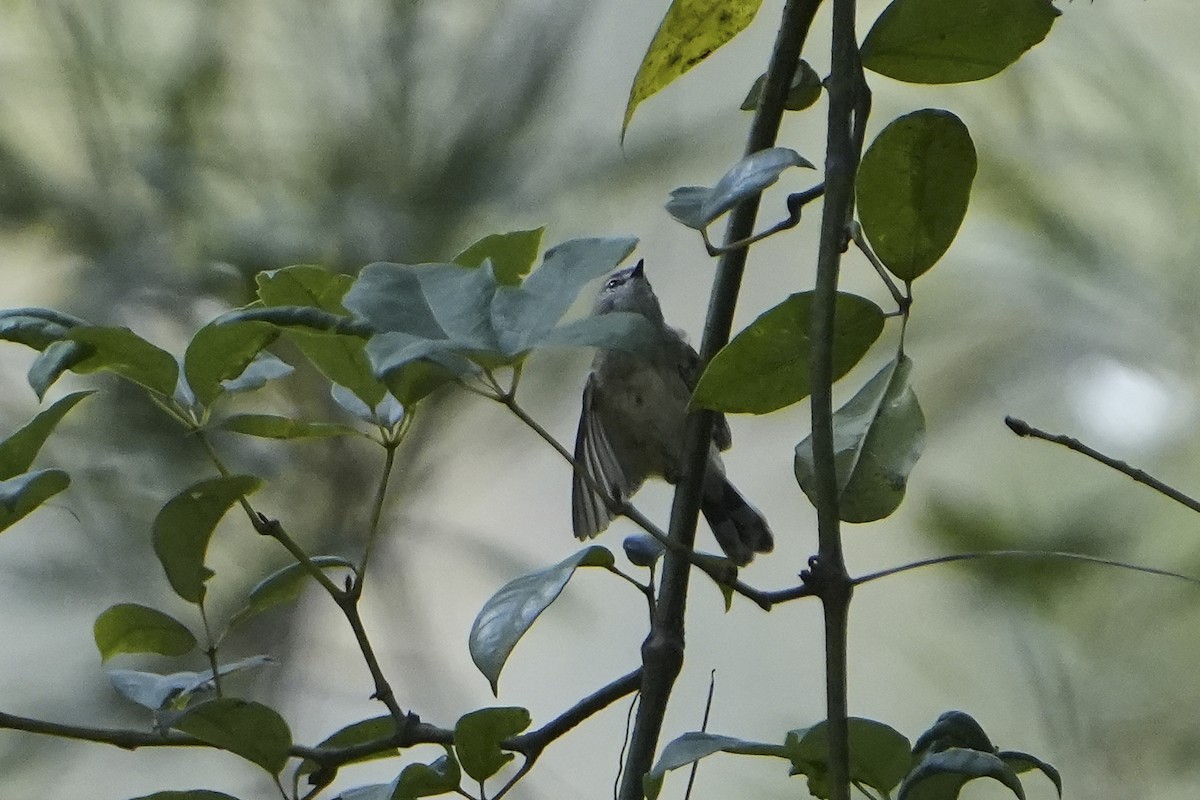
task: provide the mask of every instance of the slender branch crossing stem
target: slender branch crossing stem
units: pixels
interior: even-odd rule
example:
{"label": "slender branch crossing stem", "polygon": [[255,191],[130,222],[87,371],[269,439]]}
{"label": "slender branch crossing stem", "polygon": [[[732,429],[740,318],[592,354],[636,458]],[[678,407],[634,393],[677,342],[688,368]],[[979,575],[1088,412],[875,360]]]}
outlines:
{"label": "slender branch crossing stem", "polygon": [[[684,624],[690,560],[672,547],[665,556],[656,612],[650,634],[642,646],[643,670],[640,698],[617,800],[642,800],[644,776],[652,766],[671,690],[682,667],[684,648]],[[821,0],[788,0],[784,7],[779,30],[766,75],[762,95],[749,132],[745,155],[750,155],[775,144],[784,110],[784,103],[810,27]],[[702,485],[715,417],[713,411],[692,411],[687,421],[681,479],[676,487],[668,536],[688,551],[692,549],[699,512]],[[700,348],[701,365],[706,364],[729,341],[735,307],[748,252],[744,247],[725,253],[719,260]],[[757,196],[742,203],[731,212],[725,236],[726,245],[752,237],[759,204]]]}

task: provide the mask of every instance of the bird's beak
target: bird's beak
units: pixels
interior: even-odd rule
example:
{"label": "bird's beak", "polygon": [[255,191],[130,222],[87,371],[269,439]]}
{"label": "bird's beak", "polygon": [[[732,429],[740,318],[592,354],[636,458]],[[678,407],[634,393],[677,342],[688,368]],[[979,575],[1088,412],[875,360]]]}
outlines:
{"label": "bird's beak", "polygon": [[640,259],[631,272],[631,276],[637,278],[644,276],[644,259]]}

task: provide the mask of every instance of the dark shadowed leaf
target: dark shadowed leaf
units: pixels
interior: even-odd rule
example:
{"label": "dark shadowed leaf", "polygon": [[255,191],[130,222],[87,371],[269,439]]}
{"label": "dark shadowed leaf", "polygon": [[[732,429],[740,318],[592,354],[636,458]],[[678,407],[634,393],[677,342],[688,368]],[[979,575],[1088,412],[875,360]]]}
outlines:
{"label": "dark shadowed leaf", "polygon": [[558,596],[578,567],[589,566],[609,567],[615,563],[611,552],[600,546],[589,546],[553,566],[515,579],[507,584],[488,600],[475,619],[469,638],[469,649],[474,663],[496,692],[499,675],[513,648],[537,618]]}
{"label": "dark shadowed leaf", "polygon": [[67,473],[56,469],[44,469],[15,476],[0,482],[0,531],[7,529],[41,505],[51,497],[67,488],[71,480]]}
{"label": "dark shadowed leaf", "polygon": [[197,604],[204,598],[206,580],[214,574],[204,564],[208,543],[217,524],[231,506],[244,496],[257,490],[262,483],[257,477],[243,475],[232,475],[200,481],[179,493],[165,504],[154,520],[152,537],[154,549],[172,587],[181,598]]}
{"label": "dark shadowed leaf", "polygon": [[163,791],[130,799],[133,800],[239,800],[237,798],[222,792],[200,789],[173,791]]}
{"label": "dark shadowed leaf", "polygon": [[51,433],[66,414],[83,399],[94,392],[89,390],[77,392],[64,396],[38,414],[24,426],[0,443],[0,480],[7,479],[27,471],[43,445]]}
{"label": "dark shadowed leaf", "polygon": [[454,745],[462,770],[475,781],[482,782],[494,775],[506,764],[514,758],[514,753],[503,751],[499,745],[502,741],[525,730],[531,724],[531,717],[527,709],[518,707],[500,707],[482,709],[466,714],[458,720],[455,726]]}
{"label": "dark shadowed leaf", "polygon": [[994,753],[961,748],[953,748],[939,752],[927,754],[910,772],[900,787],[896,800],[956,800],[964,783],[977,778],[993,778],[1009,788],[1019,800],[1026,800],[1023,788],[1015,771]]}
{"label": "dark shadowed leaf", "polygon": [[[839,516],[843,521],[857,523],[879,520],[893,513],[903,500],[909,475],[923,449],[925,428],[923,415],[910,384],[911,362],[905,355],[891,362],[867,382],[833,417],[834,452],[839,488]],[[814,467],[811,434],[796,446],[794,468],[797,481],[810,500],[815,501]]]}
{"label": "dark shadowed leaf", "polygon": [[667,772],[693,763],[707,756],[720,752],[745,755],[787,757],[783,747],[776,744],[750,741],[703,732],[690,732],[682,735],[666,745],[657,763],[642,780],[646,800],[655,800],[661,791],[663,781]]}
{"label": "dark shadowed leaf", "polygon": [[980,724],[971,716],[964,711],[952,710],[941,714],[932,726],[920,735],[914,745],[914,752],[918,757],[930,752],[936,752],[954,747],[991,752],[995,752],[996,748]]}
{"label": "dark shadowed leaf", "polygon": [[996,755],[1018,774],[1034,770],[1040,771],[1053,783],[1059,796],[1062,797],[1063,792],[1061,775],[1055,767],[1029,754],[1015,751],[1000,751]]}
{"label": "dark shadowed leaf", "polygon": [[88,357],[89,353],[85,346],[69,339],[63,339],[48,344],[30,365],[27,375],[28,382],[40,400],[61,375]]}
{"label": "dark shadowed leaf", "polygon": [[647,50],[632,84],[621,128],[622,142],[634,112],[639,104],[698,64],[748,26],[757,13],[762,0],[673,0]]}
{"label": "dark shadowed leaf", "polygon": [[343,334],[365,338],[372,332],[367,325],[348,316],[327,311],[309,306],[280,306],[266,307],[256,304],[225,313],[214,322],[218,324],[236,324],[248,322],[263,322],[279,328],[289,329],[293,328],[325,334]]}
{"label": "dark shadowed leaf", "polygon": [[898,80],[927,84],[956,83],[983,79],[998,73],[1044,39],[1060,11],[1046,0],[893,0],[872,26],[861,48],[862,63],[865,68]]}
{"label": "dark shadowed leaf", "polygon": [[[812,106],[821,96],[823,85],[820,77],[807,61],[801,59],[798,65],[785,99],[784,106],[785,110],[800,111]],[[752,111],[758,108],[767,75],[765,73],[757,78],[740,107],[743,111]]]}
{"label": "dark shadowed leaf", "polygon": [[744,158],[728,171],[711,190],[700,187],[683,187],[673,191],[665,207],[673,217],[688,227],[703,231],[713,221],[743,201],[758,194],[776,182],[785,169],[795,166],[813,168],[812,164],[790,148],[772,147],[755,153]]}
{"label": "dark shadowed leaf", "polygon": [[[283,604],[289,603],[298,599],[305,586],[315,579],[301,563],[292,563],[276,571],[257,584],[250,592],[245,606],[234,614],[229,622],[231,626],[239,624],[249,618]],[[341,568],[354,569],[351,561],[338,556],[311,556],[311,561],[323,570]]]}
{"label": "dark shadowed leaf", "polygon": [[187,627],[166,613],[142,605],[126,603],[111,606],[99,615],[94,624],[94,639],[103,661],[122,653],[155,653],[168,656],[183,655],[192,650],[196,643],[195,637]]}
{"label": "dark shadowed leaf", "polygon": [[[809,362],[812,291],[794,295],[762,314],[715,356],[699,380],[692,400],[696,406],[727,412],[768,413],[799,401],[810,394]],[[839,293],[837,297],[834,350],[834,379],[840,378],[859,361],[882,331],[884,315],[874,303],[855,295]]]}
{"label": "dark shadowed leaf", "polygon": [[545,226],[535,229],[488,235],[477,241],[453,258],[453,262],[466,267],[479,267],[485,259],[490,259],[497,282],[503,285],[514,286],[520,283],[520,279],[529,272],[535,261],[545,230]]}
{"label": "dark shadowed leaf", "polygon": [[958,117],[945,110],[923,109],[895,119],[874,140],[863,157],[856,185],[859,213],[863,229],[880,260],[896,276],[909,282],[924,273],[940,259],[953,241],[966,212],[976,168],[976,152],[968,130]]}
{"label": "dark shadowed leaf", "polygon": [[[885,796],[904,779],[912,764],[910,744],[906,737],[888,725],[874,720],[850,717],[848,721],[850,752],[850,780],[878,789]],[[829,759],[827,723],[822,722],[809,728],[790,731],[786,737],[785,748],[792,763],[792,774],[804,774],[808,780],[810,793],[819,798],[828,798],[830,794],[828,765]]]}
{"label": "dark shadowed leaf", "polygon": [[230,751],[261,767],[273,775],[278,775],[286,763],[292,742],[290,731],[286,723],[274,710],[262,704],[235,698],[222,698],[202,703],[187,711],[173,726],[179,730],[216,747]]}
{"label": "dark shadowed leaf", "polygon": [[307,439],[351,435],[361,435],[359,431],[341,424],[303,421],[280,416],[264,414],[241,414],[228,417],[217,423],[215,427],[219,429],[268,439]]}
{"label": "dark shadowed leaf", "polygon": [[84,320],[49,309],[37,308],[19,308],[0,310],[0,340],[6,340],[25,345],[41,351],[54,342],[65,338],[70,329],[76,326],[87,324]]}
{"label": "dark shadowed leaf", "polygon": [[416,800],[416,798],[439,795],[455,791],[459,786],[461,779],[461,771],[452,750],[446,746],[446,754],[430,764],[412,764],[405,767],[394,783],[391,800]]}

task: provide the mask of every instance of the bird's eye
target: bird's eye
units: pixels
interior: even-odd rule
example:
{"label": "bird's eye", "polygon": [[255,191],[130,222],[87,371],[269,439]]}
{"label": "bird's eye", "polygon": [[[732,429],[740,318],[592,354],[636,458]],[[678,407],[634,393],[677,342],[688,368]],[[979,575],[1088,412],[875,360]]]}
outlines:
{"label": "bird's eye", "polygon": [[605,289],[611,290],[616,288],[624,282],[622,278],[614,277],[607,281],[605,285]]}

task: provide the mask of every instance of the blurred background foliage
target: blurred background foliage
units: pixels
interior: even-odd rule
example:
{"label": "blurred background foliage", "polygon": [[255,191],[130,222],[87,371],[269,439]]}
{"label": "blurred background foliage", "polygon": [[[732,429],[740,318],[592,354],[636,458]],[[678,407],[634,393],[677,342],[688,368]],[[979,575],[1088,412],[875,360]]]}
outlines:
{"label": "blurred background foliage", "polygon": [[[674,186],[711,183],[740,153],[748,117],[735,108],[766,59],[780,2],[767,2],[752,29],[638,112],[623,152],[615,142],[626,89],[663,8],[634,2],[348,0],[336,3],[50,0],[0,5],[0,303],[55,306],[101,324],[126,325],[176,353],[202,323],[251,297],[255,272],[301,262],[352,272],[370,261],[439,261],[488,232],[549,223],[548,244],[576,235],[638,234],[670,320],[698,334],[708,286],[701,247],[660,209]],[[968,223],[943,264],[919,282],[910,345],[931,439],[902,511],[883,525],[847,530],[852,569],[862,572],[946,551],[1033,547],[1091,553],[1200,574],[1200,551],[1191,514],[1074,455],[1011,436],[1000,422],[1006,413],[1080,436],[1185,488],[1200,486],[1196,435],[1200,162],[1196,157],[1200,12],[1187,2],[1067,5],[1049,40],[1002,77],[984,84],[931,90],[876,79],[872,132],[909,108],[942,104],[963,116],[982,159]],[[1200,771],[1196,589],[1122,572],[1019,561],[942,568],[862,589],[855,605],[852,712],[881,718],[913,735],[948,707],[971,710],[1001,745],[1038,753],[1061,767],[1073,795],[1191,798]],[[69,721],[145,725],[108,687],[90,640],[90,622],[109,603],[132,600],[179,612],[148,546],[149,521],[166,497],[212,470],[155,408],[113,381],[76,413],[43,458],[72,471],[70,493],[1,539],[0,710]],[[499,410],[450,393],[429,403],[403,457],[389,542],[367,611],[404,703],[442,725],[491,698],[465,659],[465,633],[483,600],[512,576],[570,553],[565,469]],[[819,631],[812,608],[725,614],[702,582],[695,590],[689,660],[672,723],[676,732],[695,727],[710,666],[719,669],[714,726],[729,734],[770,739],[821,716]],[[271,651],[283,663],[242,688],[282,709],[305,742],[372,713],[366,675],[329,605],[316,595],[229,641],[228,657]],[[1,796],[121,797],[157,789],[205,786],[253,796],[269,789],[259,774],[218,754],[126,752],[0,732]],[[599,583],[578,587],[513,660],[500,701],[527,705],[542,719],[633,665],[641,635],[637,597],[616,599]],[[360,443],[254,444],[223,440],[235,468],[269,478],[264,510],[290,518],[311,551],[355,554],[379,455]],[[737,422],[730,471],[774,521],[780,552],[749,573],[757,585],[788,585],[814,546],[812,515],[790,476],[791,446],[808,432],[805,407]],[[522,796],[595,796],[615,767],[624,713],[614,709],[548,753]],[[757,247],[738,323],[811,282],[811,229]],[[522,385],[531,406],[564,441],[571,437],[587,354],[535,360]],[[212,547],[216,600],[226,606],[285,557],[230,521]],[[306,369],[245,405],[320,419],[337,414],[318,375]],[[726,761],[701,773],[711,792],[791,796],[799,789],[758,765]],[[11,431],[36,410],[22,379],[29,354],[3,347],[0,425]],[[783,142],[820,161],[824,103],[788,122]],[[850,256],[846,287],[884,301],[867,268]],[[648,509],[665,516],[670,492],[653,486],[643,494]],[[863,31],[885,3],[862,2]],[[846,397],[873,367],[865,364],[841,388]],[[359,773],[386,780],[392,763]],[[809,59],[823,70],[822,42]]]}

